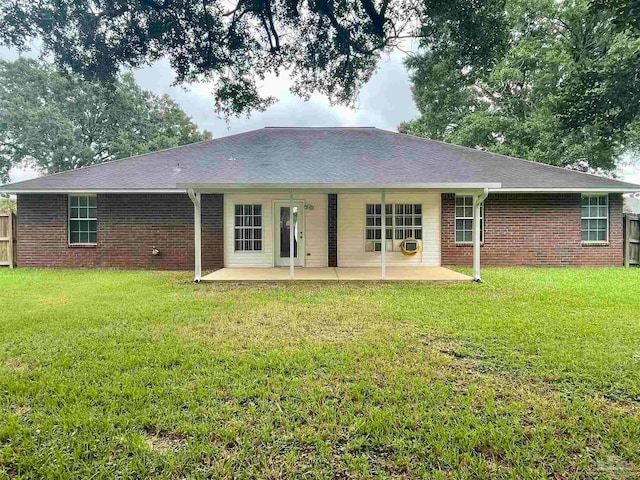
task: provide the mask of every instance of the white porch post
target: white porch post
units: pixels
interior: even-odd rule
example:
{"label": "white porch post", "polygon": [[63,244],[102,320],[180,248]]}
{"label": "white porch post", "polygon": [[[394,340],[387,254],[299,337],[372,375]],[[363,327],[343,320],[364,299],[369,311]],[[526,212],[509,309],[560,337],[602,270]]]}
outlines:
{"label": "white porch post", "polygon": [[385,190],[382,190],[381,195],[381,221],[382,225],[381,242],[381,278],[385,280],[386,274],[386,199]]}
{"label": "white porch post", "polygon": [[473,222],[472,226],[473,244],[473,261],[474,281],[481,282],[480,254],[481,238],[481,232],[480,217],[482,202],[488,197],[488,190],[485,189],[484,193],[473,195]]}
{"label": "white porch post", "polygon": [[195,259],[195,264],[194,283],[200,283],[202,273],[201,262],[201,233],[202,235],[201,227],[201,193],[196,193],[193,189],[189,189],[188,194],[194,206],[194,227]]}
{"label": "white porch post", "polygon": [[294,280],[295,274],[295,269],[294,246],[294,233],[293,210],[293,192],[291,189],[289,192],[289,254],[289,258],[290,278]]}

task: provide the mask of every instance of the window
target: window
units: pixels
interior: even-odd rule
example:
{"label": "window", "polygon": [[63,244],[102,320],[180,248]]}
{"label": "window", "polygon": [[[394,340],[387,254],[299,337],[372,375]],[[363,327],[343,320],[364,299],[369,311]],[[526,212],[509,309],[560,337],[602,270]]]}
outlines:
{"label": "window", "polygon": [[395,240],[403,240],[407,238],[411,238],[422,239],[422,204],[396,204],[394,207],[394,218]]}
{"label": "window", "polygon": [[96,196],[84,195],[71,195],[69,198],[69,244],[83,245],[91,245],[97,243],[97,231]]}
{"label": "window", "polygon": [[582,238],[582,242],[598,242],[603,243],[608,241],[608,195],[583,195],[581,199]]}
{"label": "window", "polygon": [[235,251],[258,251],[262,250],[262,205],[235,205],[234,220],[234,239]]}
{"label": "window", "polygon": [[[473,243],[473,196],[455,196],[455,242],[460,244]],[[480,209],[480,242],[484,241],[484,203],[482,203]]]}
{"label": "window", "polygon": [[[385,204],[385,238],[387,242],[386,250],[393,251],[393,240],[402,240],[412,237],[418,239],[422,239],[422,204]],[[365,251],[370,252],[376,252],[381,251],[382,239],[382,204],[367,204],[365,214]]]}
{"label": "window", "polygon": [[[381,251],[382,227],[382,208],[381,204],[366,204],[365,231],[365,238],[366,240],[365,251]],[[385,217],[386,221],[385,238],[387,240],[391,240],[393,232],[392,216],[393,208],[392,204],[385,204]]]}

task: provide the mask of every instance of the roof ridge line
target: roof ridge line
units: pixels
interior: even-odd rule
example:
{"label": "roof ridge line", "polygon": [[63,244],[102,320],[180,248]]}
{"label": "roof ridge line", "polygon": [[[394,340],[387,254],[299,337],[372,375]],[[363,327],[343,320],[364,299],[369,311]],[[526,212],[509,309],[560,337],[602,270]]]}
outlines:
{"label": "roof ridge line", "polygon": [[263,129],[331,129],[335,130],[346,129],[372,129],[381,130],[377,127],[373,126],[298,126],[284,126],[268,125],[263,127]]}

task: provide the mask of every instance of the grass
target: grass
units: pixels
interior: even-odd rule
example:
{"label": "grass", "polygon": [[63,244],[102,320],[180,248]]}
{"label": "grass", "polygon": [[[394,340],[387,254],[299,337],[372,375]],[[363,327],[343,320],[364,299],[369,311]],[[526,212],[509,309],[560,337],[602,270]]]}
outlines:
{"label": "grass", "polygon": [[0,477],[15,478],[337,478],[395,477],[462,478],[639,478],[640,469],[640,270],[484,269],[485,284],[300,284],[192,285],[189,274],[103,271],[0,271]]}

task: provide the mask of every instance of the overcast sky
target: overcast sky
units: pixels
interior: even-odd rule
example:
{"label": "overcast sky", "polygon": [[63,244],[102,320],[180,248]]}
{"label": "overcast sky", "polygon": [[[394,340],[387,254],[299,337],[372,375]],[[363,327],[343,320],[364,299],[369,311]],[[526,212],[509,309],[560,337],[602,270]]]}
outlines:
{"label": "overcast sky", "polygon": [[[232,118],[228,121],[215,115],[211,84],[192,85],[187,88],[171,86],[174,76],[168,62],[162,61],[133,73],[141,87],[158,94],[168,94],[179,103],[185,112],[203,129],[210,130],[215,138],[267,126],[372,126],[389,130],[396,130],[399,123],[415,118],[418,114],[411,96],[408,76],[403,63],[404,53],[397,51],[389,55],[384,55],[379,63],[377,71],[360,93],[355,109],[339,106],[331,106],[325,97],[318,95],[306,101],[292,95],[289,91],[290,81],[287,75],[267,77],[262,86],[262,94],[275,96],[279,101],[265,112],[254,113],[250,117]],[[628,166],[619,173],[627,180],[640,183],[640,166]],[[10,173],[12,182],[38,176],[34,171],[14,169]],[[0,59],[15,59],[18,55],[13,51],[0,47]]]}

